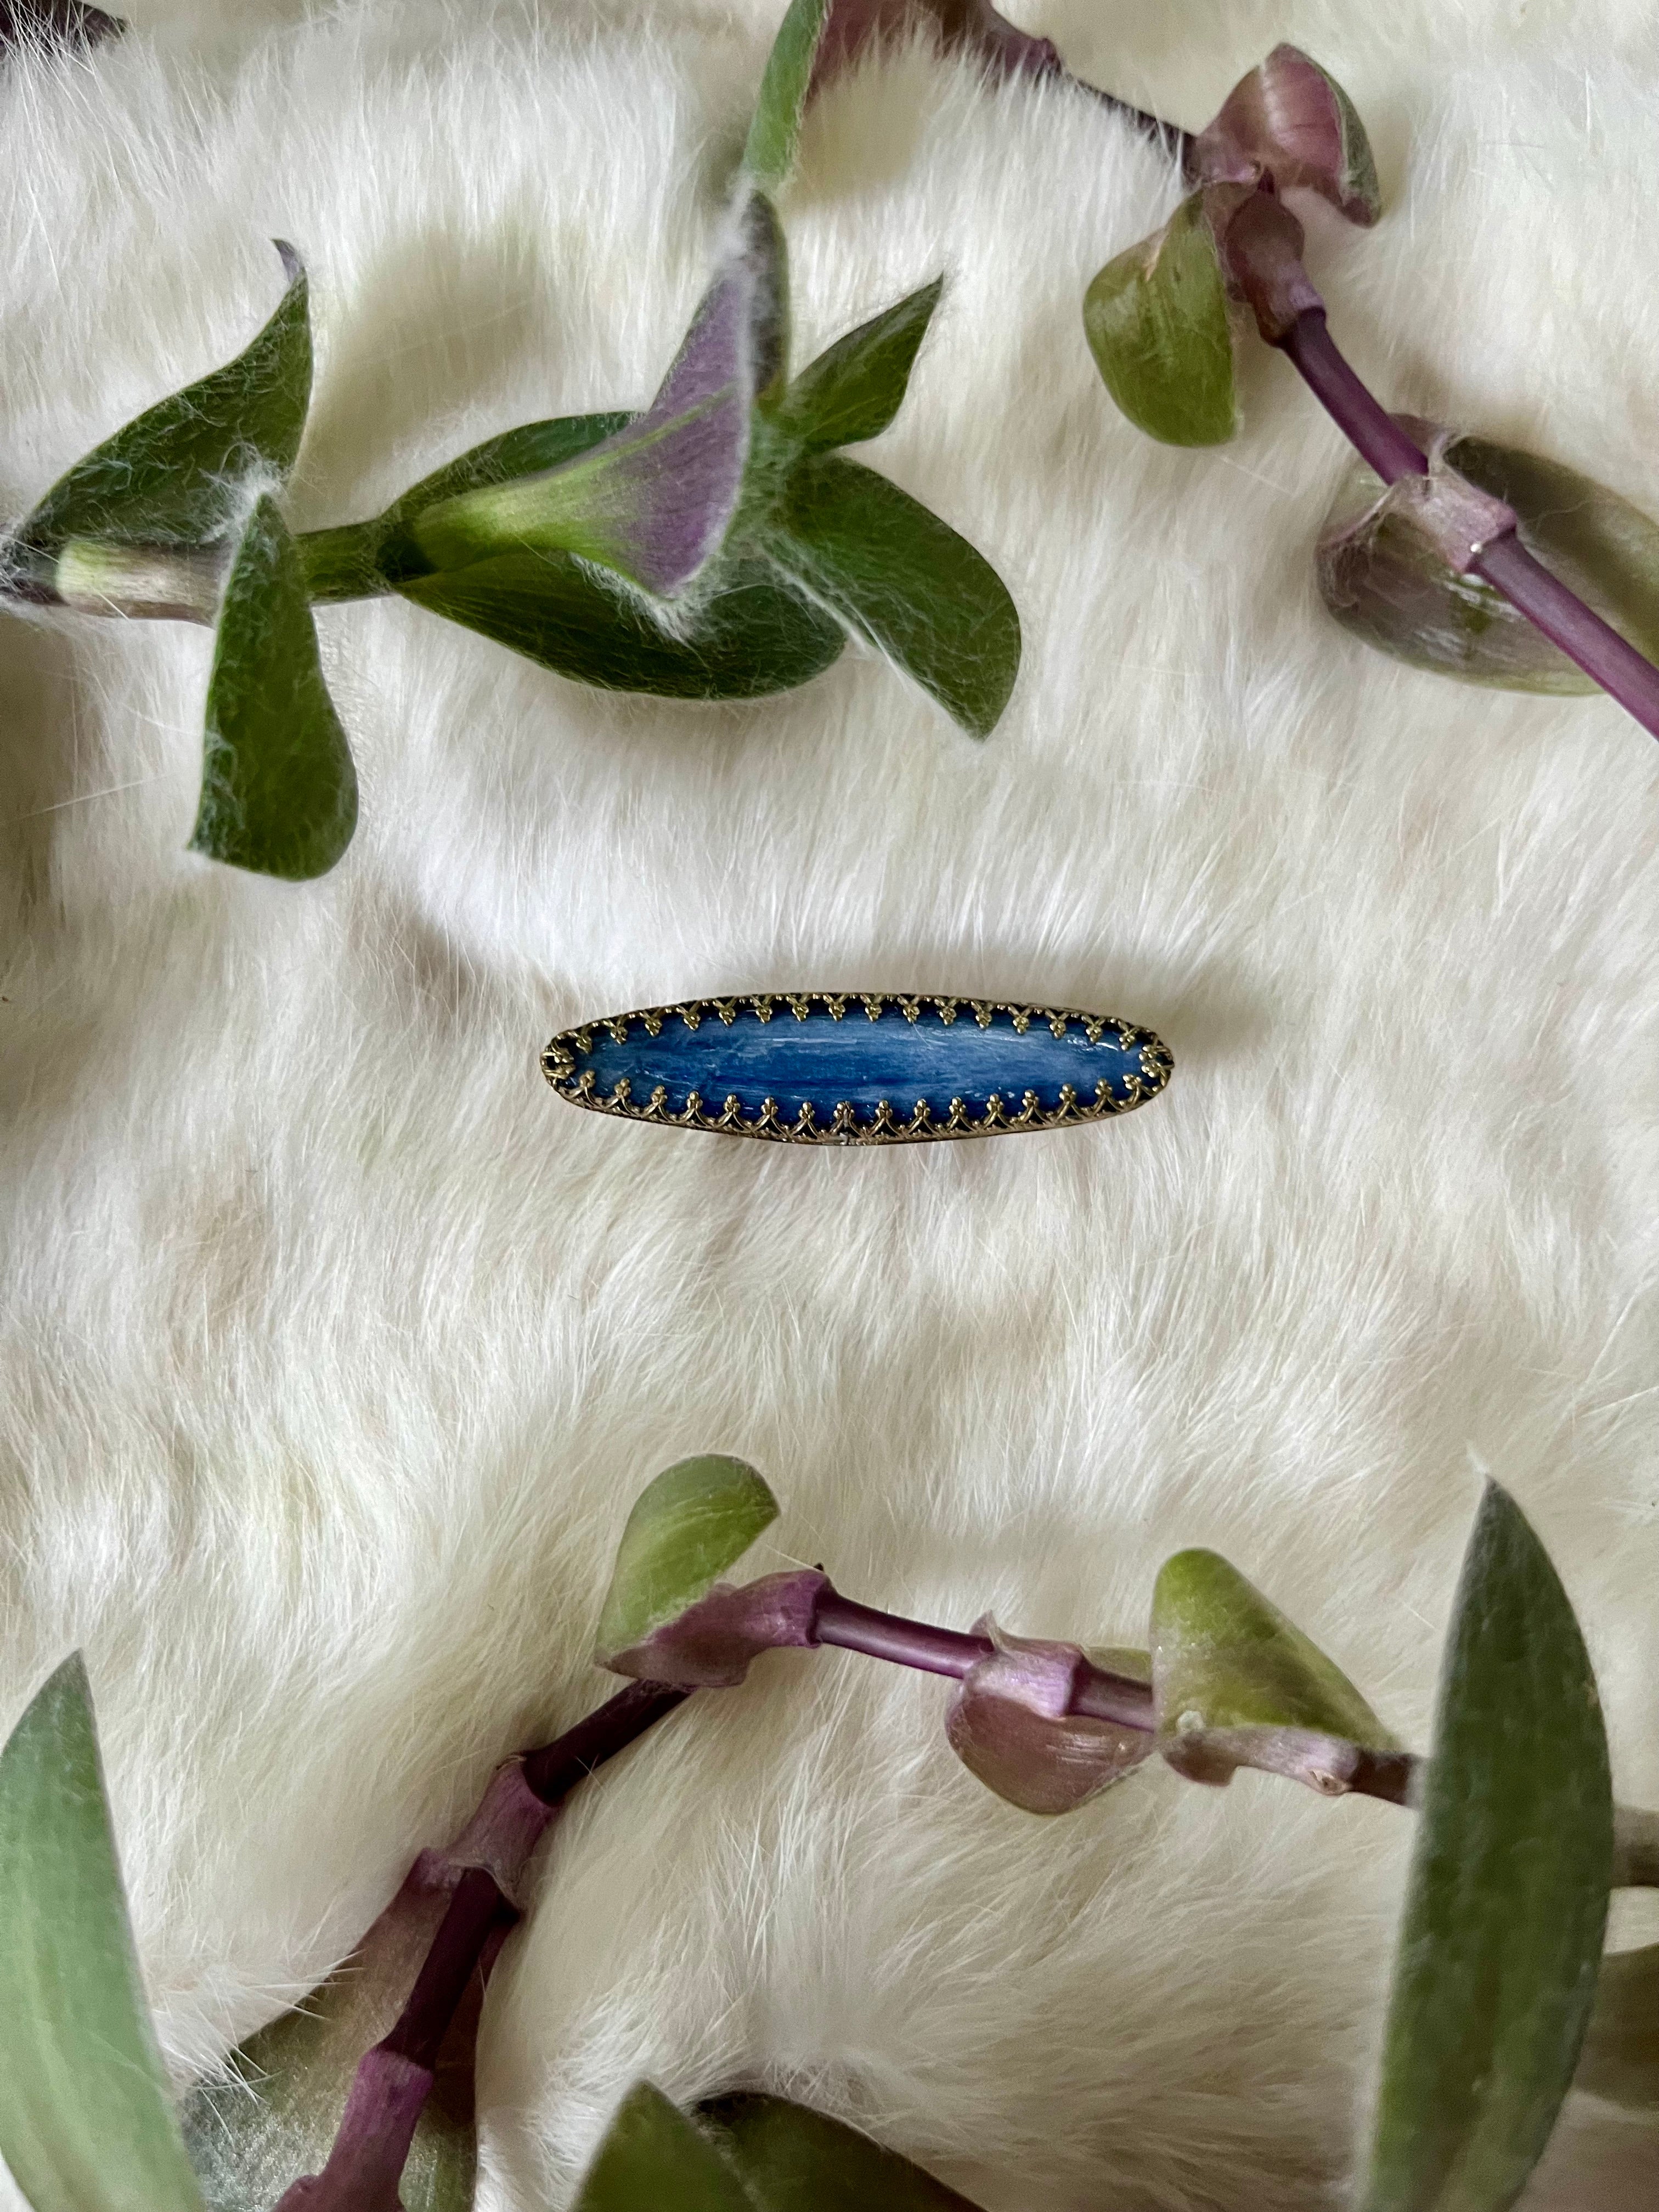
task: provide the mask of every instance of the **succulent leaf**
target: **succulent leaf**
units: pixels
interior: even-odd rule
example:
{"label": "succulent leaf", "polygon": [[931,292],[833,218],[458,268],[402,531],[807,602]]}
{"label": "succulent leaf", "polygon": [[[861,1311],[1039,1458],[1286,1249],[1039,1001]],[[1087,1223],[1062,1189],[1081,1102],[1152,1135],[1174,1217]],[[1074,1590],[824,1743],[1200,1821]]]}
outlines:
{"label": "succulent leaf", "polygon": [[[975,1776],[996,1794],[1031,1814],[1056,1814],[1074,1810],[1133,1770],[1155,1747],[1149,1734],[1068,1711],[1086,1655],[1079,1645],[1011,1637],[988,1617],[975,1624],[975,1632],[991,1637],[997,1650],[969,1668],[948,1708],[945,1732],[952,1747]],[[1115,1671],[1123,1671],[1146,1655],[1112,1654]]]}
{"label": "succulent leaf", "polygon": [[602,1666],[634,1648],[701,1601],[778,1516],[778,1503],[757,1471],[739,1459],[714,1454],[682,1460],[657,1476],[637,1498],[623,1529],[601,1614],[595,1655]]}
{"label": "succulent leaf", "polygon": [[1340,1794],[1352,1776],[1354,1749],[1395,1752],[1398,1744],[1346,1676],[1306,1636],[1226,1560],[1210,1550],[1178,1553],[1162,1567],[1154,1587],[1152,1619],[1152,1667],[1158,1748],[1176,1769],[1194,1781],[1224,1785],[1239,1765],[1262,1767],[1303,1781],[1324,1794]]}
{"label": "succulent leaf", "polygon": [[1238,423],[1226,283],[1202,193],[1187,199],[1161,231],[1106,264],[1091,282],[1085,299],[1085,330],[1100,374],[1118,407],[1138,428],[1166,444],[1208,447],[1231,438]]}
{"label": "succulent leaf", "polygon": [[707,2135],[648,2082],[641,2082],[624,2098],[592,2161],[575,2203],[574,2212],[757,2212],[757,2206],[730,2163]]}
{"label": "succulent leaf", "polygon": [[1354,105],[1334,77],[1298,48],[1282,43],[1235,86],[1214,118],[1191,143],[1187,171],[1194,183],[1254,182],[1267,175],[1279,191],[1301,187],[1316,191],[1356,225],[1370,226],[1382,212],[1376,168],[1367,135]]}
{"label": "succulent leaf", "polygon": [[[1422,527],[1413,504],[1393,496],[1363,462],[1347,469],[1322,528],[1316,556],[1317,586],[1328,611],[1361,641],[1408,664],[1489,687],[1564,696],[1593,695],[1600,688],[1499,593],[1473,574],[1460,574]],[[1532,454],[1403,415],[1395,417],[1426,453],[1437,476],[1449,471],[1516,513],[1522,543],[1637,648],[1650,658],[1659,655],[1659,525],[1616,492],[1576,471]]]}
{"label": "succulent leaf", "polygon": [[770,1649],[811,1648],[816,1641],[813,1631],[818,1599],[830,1584],[821,1571],[803,1570],[781,1572],[738,1587],[717,1582],[706,1595],[627,1649],[613,1652],[605,1662],[611,1671],[686,1689],[735,1686],[742,1683],[753,1660]]}

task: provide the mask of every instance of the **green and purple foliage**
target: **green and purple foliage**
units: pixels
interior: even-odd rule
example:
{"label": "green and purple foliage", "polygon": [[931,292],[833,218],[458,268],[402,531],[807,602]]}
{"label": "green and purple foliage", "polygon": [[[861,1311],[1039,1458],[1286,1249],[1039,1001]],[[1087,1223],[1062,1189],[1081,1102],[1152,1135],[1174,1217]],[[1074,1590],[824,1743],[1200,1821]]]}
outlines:
{"label": "green and purple foliage", "polygon": [[[1513,453],[1509,468],[1481,465],[1468,441],[1453,467],[1449,443],[1387,414],[1331,339],[1324,301],[1303,265],[1304,229],[1283,195],[1311,192],[1356,226],[1370,227],[1382,213],[1376,167],[1361,119],[1341,85],[1307,54],[1282,44],[1236,86],[1211,124],[1183,142],[1182,167],[1192,192],[1158,234],[1116,255],[1093,278],[1083,302],[1085,334],[1103,381],[1122,413],[1150,435],[1174,445],[1207,446],[1227,441],[1239,427],[1232,350],[1237,308],[1248,310],[1262,340],[1286,356],[1370,471],[1362,515],[1329,523],[1320,549],[1320,584],[1327,603],[1352,631],[1400,658],[1485,684],[1607,691],[1651,734],[1659,736],[1659,670],[1647,656],[1659,647],[1653,526],[1643,517],[1598,535],[1590,561],[1561,558],[1545,521],[1553,508],[1538,487],[1553,465]],[[1580,487],[1604,506],[1613,496],[1579,479]],[[1516,632],[1536,631],[1537,646],[1520,646]]]}

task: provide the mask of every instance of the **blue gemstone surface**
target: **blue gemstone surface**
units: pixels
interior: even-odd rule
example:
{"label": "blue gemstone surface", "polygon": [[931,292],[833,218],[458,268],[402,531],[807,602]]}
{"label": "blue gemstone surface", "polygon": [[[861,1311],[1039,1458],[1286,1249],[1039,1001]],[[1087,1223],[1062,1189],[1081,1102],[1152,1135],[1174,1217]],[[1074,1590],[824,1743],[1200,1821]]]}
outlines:
{"label": "blue gemstone surface", "polygon": [[1112,1117],[1143,1103],[1164,1087],[1173,1063],[1167,1048],[1152,1033],[1111,1018],[1077,1012],[920,995],[816,992],[763,994],[635,1012],[583,1024],[553,1039],[543,1055],[544,1072],[560,1097],[597,1110],[671,1125],[798,1142],[883,1143],[1063,1127]]}

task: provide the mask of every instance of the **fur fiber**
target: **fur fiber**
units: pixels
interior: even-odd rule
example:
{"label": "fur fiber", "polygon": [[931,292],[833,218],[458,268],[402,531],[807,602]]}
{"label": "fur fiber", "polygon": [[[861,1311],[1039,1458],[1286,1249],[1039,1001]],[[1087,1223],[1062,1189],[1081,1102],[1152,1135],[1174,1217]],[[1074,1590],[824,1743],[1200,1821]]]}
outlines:
{"label": "fur fiber", "polygon": [[[1659,1804],[1659,1462],[1656,1458],[1659,752],[1612,704],[1474,692],[1368,655],[1316,603],[1310,550],[1343,449],[1282,362],[1245,353],[1246,434],[1217,453],[1154,447],[1114,414],[1079,334],[1087,277],[1173,204],[1168,166],[1105,110],[1061,89],[1005,88],[917,48],[825,101],[787,198],[798,358],[943,268],[951,285],[903,412],[870,457],[988,552],[1021,607],[1026,658],[1008,718],[976,749],[867,655],[788,697],[718,710],[586,694],[410,606],[325,610],[323,654],[361,764],[363,825],[337,873],[296,889],[189,856],[208,634],[62,617],[0,624],[4,1297],[0,1310],[0,1724],[71,1645],[88,1649],[145,1972],[181,2081],[322,1976],[509,1751],[566,1726],[605,1691],[586,1659],[611,1547],[636,1488],[690,1449],[751,1456],[787,1504],[756,1568],[822,1560],[848,1593],[963,1626],[987,1607],[1019,1632],[1139,1642],[1156,1565],[1179,1545],[1213,1544],[1268,1589],[1419,1746],[1480,1467],[1510,1484],[1561,1565],[1600,1667],[1620,1796]],[[1213,1793],[1148,1771],[1069,1820],[1032,1820],[980,1790],[945,1746],[939,1685],[833,1652],[773,1658],[744,1690],[697,1704],[587,1794],[553,1836],[539,1906],[500,1970],[481,2053],[484,2208],[561,2207],[621,2091],[643,2073],[679,2098],[766,2082],[848,2112],[1000,2212],[1289,2212],[1340,2201],[1376,2045],[1410,1820],[1254,1777]],[[246,343],[281,289],[271,234],[307,256],[319,333],[317,397],[289,512],[305,527],[368,514],[442,458],[518,420],[644,400],[697,296],[777,4],[729,11],[638,0],[368,0],[327,15],[161,0],[90,64],[15,67],[0,88],[0,501],[15,515],[97,437]],[[1389,210],[1379,230],[1313,240],[1338,336],[1391,402],[1554,454],[1659,509],[1658,57],[1645,0],[1035,0],[1023,13],[1091,78],[1194,124],[1278,37],[1317,52],[1372,123]],[[796,1152],[614,1124],[554,1103],[534,1054],[575,1018],[696,994],[847,984],[1068,1002],[1150,1024],[1177,1056],[1167,1097],[1104,1129],[890,1152]],[[1652,2200],[1655,2136],[1587,2102],[1571,2112],[1531,2203],[1607,2212]],[[1620,1937],[1659,1932],[1625,1899]]]}

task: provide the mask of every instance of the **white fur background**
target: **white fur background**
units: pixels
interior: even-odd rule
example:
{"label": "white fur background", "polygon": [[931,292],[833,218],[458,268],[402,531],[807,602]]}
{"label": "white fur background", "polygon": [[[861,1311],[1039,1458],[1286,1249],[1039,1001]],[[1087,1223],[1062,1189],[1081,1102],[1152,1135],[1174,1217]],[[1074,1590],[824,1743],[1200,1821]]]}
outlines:
{"label": "white fur background", "polygon": [[[1366,654],[1320,611],[1309,552],[1342,448],[1283,362],[1250,349],[1240,441],[1192,456],[1147,444],[1113,412],[1080,337],[1086,279],[1173,204],[1161,158],[1081,95],[979,85],[919,52],[842,88],[818,112],[786,206],[801,358],[942,267],[951,283],[902,416],[869,457],[974,538],[1010,583],[1027,640],[1013,708],[977,750],[876,661],[854,655],[801,693],[734,710],[599,697],[396,604],[324,611],[323,654],[361,763],[363,827],[336,874],[296,889],[190,857],[207,633],[65,619],[0,624],[0,1723],[70,1646],[88,1648],[145,1969],[181,2080],[323,1974],[510,1749],[555,1733],[605,1692],[585,1659],[611,1547],[636,1488],[690,1449],[749,1455],[787,1503],[758,1567],[822,1559],[848,1592],[963,1626],[988,1605],[1020,1631],[1139,1641],[1156,1565],[1181,1544],[1215,1544],[1288,1607],[1419,1745],[1480,1464],[1511,1485],[1565,1572],[1601,1668],[1620,1796],[1659,1803],[1659,1476],[1655,1417],[1659,750],[1613,706],[1469,691]],[[1149,1772],[1066,1822],[1036,1822],[983,1794],[944,1745],[941,1686],[829,1652],[771,1660],[744,1691],[698,1703],[591,1790],[553,1838],[541,1905],[501,1966],[481,2054],[486,2207],[562,2206],[612,2102],[642,2072],[679,2097],[764,2081],[848,2111],[1001,2212],[1276,2211],[1334,2202],[1356,2137],[1411,1824],[1252,1777],[1220,1794]],[[0,504],[12,516],[116,422],[240,347],[277,298],[276,234],[308,258],[318,327],[317,398],[289,511],[301,527],[360,516],[479,436],[531,416],[644,400],[702,283],[726,176],[780,7],[385,0],[317,16],[155,0],[145,31],[86,66],[15,69],[0,88]],[[1309,46],[1345,80],[1373,128],[1390,210],[1378,231],[1315,239],[1337,335],[1390,400],[1583,465],[1659,510],[1659,51],[1638,0],[1413,0],[1388,10],[1317,0],[1030,0],[1079,71],[1194,125],[1279,36]],[[1150,1024],[1177,1055],[1170,1094],[1116,1127],[970,1146],[799,1153],[611,1123],[555,1103],[534,1054],[572,1019],[691,994],[848,984],[1057,1000]],[[1654,2137],[1586,2104],[1535,2200],[1603,2211],[1652,2200]]]}

